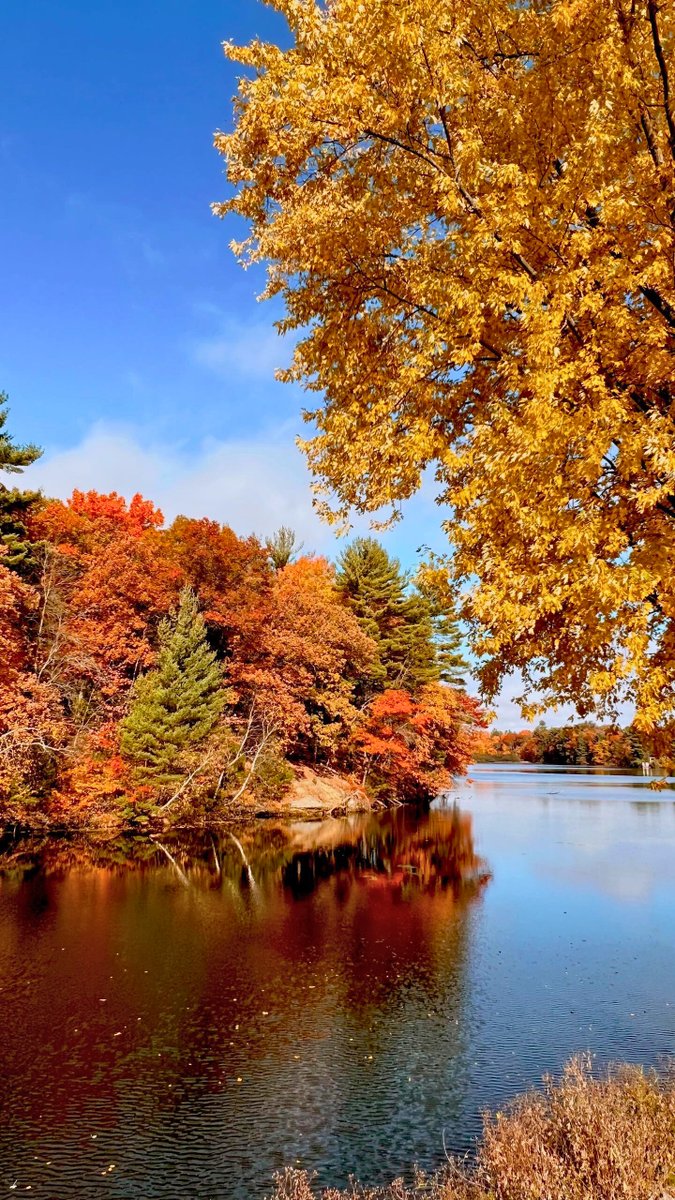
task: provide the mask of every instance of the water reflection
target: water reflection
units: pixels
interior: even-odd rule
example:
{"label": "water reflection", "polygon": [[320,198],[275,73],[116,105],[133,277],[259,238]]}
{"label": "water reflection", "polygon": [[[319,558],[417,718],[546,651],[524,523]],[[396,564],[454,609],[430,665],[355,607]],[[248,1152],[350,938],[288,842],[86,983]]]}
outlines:
{"label": "water reflection", "polygon": [[48,836],[0,841],[0,879],[6,881],[63,875],[74,870],[153,871],[167,866],[181,883],[204,888],[219,887],[226,880],[251,889],[281,885],[298,897],[309,894],[324,881],[339,876],[383,886],[402,895],[410,891],[458,893],[485,883],[489,877],[488,865],[475,854],[470,817],[455,807],[436,811],[406,809],[307,823],[260,821],[227,832],[202,831],[148,838],[123,835],[103,840]]}
{"label": "water reflection", "polygon": [[344,1181],[351,1170],[383,1178],[427,1151],[430,1116],[443,1094],[443,1120],[460,1127],[467,1102],[470,915],[490,876],[474,849],[470,817],[454,809],[438,813],[401,812],[300,825],[262,823],[220,836],[92,843],[44,839],[3,848],[0,888],[0,993],[7,1016],[0,1026],[3,1075],[0,1084],[0,1186],[30,1187],[33,1196],[251,1197],[264,1195],[275,1168],[296,1159],[321,1169],[326,1181]]}
{"label": "water reflection", "polygon": [[91,844],[48,840],[4,847],[0,891],[0,1192],[15,1183],[43,1200],[98,1198],[256,1200],[269,1193],[273,1170],[298,1160],[328,1184],[343,1185],[351,1172],[373,1184],[443,1160],[443,1148],[467,1150],[480,1129],[480,1113],[558,1069],[571,1054],[588,1049],[601,1059],[653,1063],[675,1053],[675,810],[672,792],[651,793],[640,778],[484,765],[454,790],[460,806],[293,825],[265,821],[227,834]]}

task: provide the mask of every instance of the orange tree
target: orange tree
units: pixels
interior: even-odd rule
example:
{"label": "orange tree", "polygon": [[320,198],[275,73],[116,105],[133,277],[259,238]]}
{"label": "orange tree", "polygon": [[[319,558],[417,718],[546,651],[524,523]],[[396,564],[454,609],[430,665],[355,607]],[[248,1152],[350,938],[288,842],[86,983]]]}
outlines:
{"label": "orange tree", "polygon": [[[0,555],[0,799],[11,802],[13,798],[33,798],[52,783],[55,776],[58,754],[66,732],[57,694],[46,684],[40,680],[32,669],[32,656],[29,634],[39,603],[38,593],[3,564],[4,550]],[[3,819],[17,819],[11,804],[2,810]]]}
{"label": "orange tree", "polygon": [[260,632],[257,654],[231,665],[230,677],[241,696],[257,706],[278,729],[279,739],[291,752],[320,760],[332,757],[360,719],[355,703],[356,684],[372,670],[376,655],[376,645],[362,630],[356,618],[344,605],[335,585],[334,569],[323,559],[304,557],[276,572],[273,583],[272,603],[267,622]]}
{"label": "orange tree", "polygon": [[244,659],[254,654],[261,630],[269,617],[273,572],[267,551],[255,537],[240,538],[229,527],[207,519],[193,519],[179,516],[167,531],[163,541],[163,555],[179,569],[185,581],[198,595],[212,643],[225,658]]}
{"label": "orange tree", "polygon": [[301,330],[289,378],[301,380],[321,398],[309,416],[317,429],[304,446],[319,482],[337,494],[337,515],[397,506],[417,490],[426,467],[436,471],[453,549],[449,573],[462,592],[486,695],[494,695],[505,672],[523,670],[531,701],[572,700],[583,714],[632,696],[644,729],[675,711],[675,442],[673,364],[675,341],[675,5],[654,0],[490,0],[270,0],[290,23],[291,48],[260,43],[226,52],[244,64],[233,133],[215,135],[235,194],[215,210],[247,218],[252,235],[236,249],[243,260],[269,263],[268,294],[285,298],[284,330]]}
{"label": "orange tree", "polygon": [[453,776],[464,772],[474,753],[476,732],[485,726],[485,717],[476,700],[459,690],[432,683],[424,687],[416,698],[400,690],[386,690],[372,701],[364,722],[353,734],[353,747],[364,781],[376,792],[382,792],[403,802],[427,799],[450,786]]}
{"label": "orange tree", "polygon": [[161,512],[137,494],[128,504],[114,493],[109,495],[75,492],[68,502],[52,501],[30,520],[32,536],[43,540],[41,590],[42,602],[36,655],[41,675],[53,681],[63,692],[71,709],[88,710],[92,700],[115,707],[122,700],[135,675],[154,661],[157,624],[178,596],[181,573],[164,557],[159,529],[163,521]]}

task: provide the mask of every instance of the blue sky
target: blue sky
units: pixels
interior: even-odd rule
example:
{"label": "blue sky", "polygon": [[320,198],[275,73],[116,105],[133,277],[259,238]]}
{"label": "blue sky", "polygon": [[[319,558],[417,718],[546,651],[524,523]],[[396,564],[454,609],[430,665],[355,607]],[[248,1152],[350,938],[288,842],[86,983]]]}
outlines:
{"label": "blue sky", "polygon": [[[287,360],[288,351],[272,328],[279,311],[255,300],[263,285],[263,271],[241,271],[228,248],[244,227],[212,217],[209,205],[227,194],[221,159],[212,148],[212,131],[230,126],[237,71],[222,55],[221,41],[288,37],[282,18],[257,0],[125,0],[110,6],[75,0],[10,0],[0,56],[5,99],[0,120],[3,179],[1,231],[5,305],[0,352],[0,385],[11,393],[13,433],[45,447],[45,458],[32,474],[50,492],[66,496],[75,486],[147,492],[163,504],[169,517],[179,510],[229,521],[238,531],[266,533],[283,521],[295,523],[311,548],[332,550],[332,534],[312,516],[308,474],[293,441],[301,430],[302,391],[275,383],[273,369]],[[423,541],[442,547],[437,511],[426,497],[389,541],[407,563]]]}
{"label": "blue sky", "polygon": [[210,144],[214,128],[229,125],[235,72],[222,55],[220,41],[280,33],[281,19],[255,0],[229,3],[224,0],[126,0],[113,4],[11,0],[3,18],[2,76],[5,92],[0,129],[3,176],[2,258],[6,307],[0,365],[5,386],[12,392],[16,432],[36,437],[49,449],[75,443],[98,421],[129,423],[147,438],[161,438],[193,451],[203,439],[245,435],[298,413],[297,397],[270,382],[274,357],[271,328],[272,315],[254,302],[262,277],[239,271],[227,246],[233,232],[210,215],[209,204],[226,193],[220,160]]}
{"label": "blue sky", "polygon": [[[212,147],[212,131],[230,126],[237,71],[222,55],[222,40],[244,43],[254,36],[279,40],[287,36],[281,17],[257,0],[118,0],[113,4],[76,0],[4,0],[0,69],[4,96],[0,111],[1,208],[0,233],[4,307],[0,345],[0,387],[10,392],[12,434],[44,446],[44,458],[26,477],[53,495],[68,496],[74,487],[144,493],[161,504],[169,519],[179,512],[224,520],[241,533],[269,533],[281,523],[293,524],[309,548],[332,554],[340,547],[312,513],[308,473],[293,441],[301,429],[302,391],[274,382],[273,372],[289,355],[272,328],[277,311],[255,299],[263,284],[262,272],[240,270],[228,243],[242,229],[212,217],[209,204],[227,195],[221,160]],[[404,522],[384,539],[409,567],[421,543],[443,549],[439,510],[425,493],[410,504]],[[507,690],[499,711],[500,724],[522,725]]]}

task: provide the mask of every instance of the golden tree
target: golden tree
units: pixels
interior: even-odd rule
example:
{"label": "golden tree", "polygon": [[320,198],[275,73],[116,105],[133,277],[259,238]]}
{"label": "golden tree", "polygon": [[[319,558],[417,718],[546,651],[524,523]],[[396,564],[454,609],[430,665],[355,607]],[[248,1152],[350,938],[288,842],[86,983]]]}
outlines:
{"label": "golden tree", "polygon": [[574,700],[582,714],[632,695],[645,728],[675,708],[675,358],[675,5],[672,0],[327,0],[271,0],[290,24],[294,44],[287,50],[258,42],[225,52],[252,68],[239,86],[234,133],[215,135],[235,196],[214,211],[239,214],[250,221],[251,237],[236,249],[243,260],[269,263],[268,293],[285,299],[283,329],[301,331],[292,369],[285,374],[320,394],[307,456],[321,486],[338,498],[329,515],[397,509],[418,488],[427,467],[436,472],[452,547],[450,576],[461,588],[488,696],[506,671],[521,668],[530,694]]}

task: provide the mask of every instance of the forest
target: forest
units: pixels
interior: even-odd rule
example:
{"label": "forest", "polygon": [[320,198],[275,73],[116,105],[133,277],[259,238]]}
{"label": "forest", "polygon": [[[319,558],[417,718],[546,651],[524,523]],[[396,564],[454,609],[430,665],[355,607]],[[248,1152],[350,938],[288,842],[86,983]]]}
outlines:
{"label": "forest", "polygon": [[[270,809],[285,795],[299,763],[347,777],[364,795],[386,804],[429,799],[471,760],[476,732],[486,723],[479,703],[465,692],[457,624],[432,576],[411,578],[375,538],[358,537],[345,547],[336,564],[303,550],[286,526],[267,538],[241,537],[216,521],[178,516],[169,526],[150,499],[77,491],[65,502],[2,484],[0,488],[0,823],[22,827],[205,821],[243,808]],[[0,398],[0,473],[19,474],[40,456],[37,446],[18,446],[7,431],[7,396]]]}
{"label": "forest", "polygon": [[622,728],[615,724],[602,725],[587,721],[550,728],[542,722],[533,729],[514,731],[491,730],[482,733],[476,751],[477,761],[517,761],[558,765],[591,766],[605,766],[629,769],[636,768],[659,754],[668,762],[668,756],[663,757],[663,744],[661,739],[648,736],[631,725]]}

